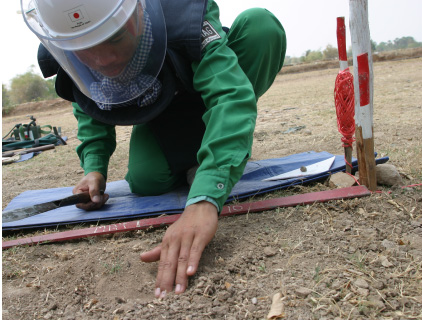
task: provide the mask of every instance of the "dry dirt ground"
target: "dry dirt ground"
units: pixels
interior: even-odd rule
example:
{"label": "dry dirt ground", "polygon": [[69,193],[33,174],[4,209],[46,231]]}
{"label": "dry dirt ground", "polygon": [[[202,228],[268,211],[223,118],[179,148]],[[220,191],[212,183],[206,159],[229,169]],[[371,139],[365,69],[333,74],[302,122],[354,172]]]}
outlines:
{"label": "dry dirt ground", "polygon": [[[2,317],[6,319],[266,319],[274,294],[281,293],[285,319],[422,319],[422,187],[401,188],[380,186],[381,192],[364,198],[274,210],[221,219],[216,236],[205,251],[197,275],[191,279],[188,291],[180,296],[170,295],[164,300],[154,299],[153,292],[157,264],[142,264],[139,259],[140,253],[158,244],[166,229],[132,232],[60,243],[14,248],[2,252]],[[312,150],[342,154],[333,100],[333,91],[337,68],[278,76],[273,86],[259,101],[259,113],[253,150],[253,160],[280,157]],[[374,115],[375,147],[380,156],[388,156],[401,174],[405,185],[422,183],[422,58],[374,63],[375,82]],[[68,138],[68,145],[44,152],[29,161],[3,166],[2,189],[3,208],[16,196],[25,190],[73,186],[83,175],[75,152],[77,127],[69,103],[56,100],[48,102],[17,107],[14,114],[3,118],[3,134],[16,123],[25,122],[28,114],[36,116],[38,123],[59,126]],[[130,128],[118,128],[119,145],[111,161],[109,181],[122,180],[125,174]],[[325,180],[321,182],[269,194],[260,198],[270,198],[329,189]],[[32,235],[27,232],[3,236],[3,240]],[[35,234],[49,233],[56,230],[38,230]],[[301,130],[286,133],[289,129],[302,126]],[[80,225],[72,228],[89,227]]]}

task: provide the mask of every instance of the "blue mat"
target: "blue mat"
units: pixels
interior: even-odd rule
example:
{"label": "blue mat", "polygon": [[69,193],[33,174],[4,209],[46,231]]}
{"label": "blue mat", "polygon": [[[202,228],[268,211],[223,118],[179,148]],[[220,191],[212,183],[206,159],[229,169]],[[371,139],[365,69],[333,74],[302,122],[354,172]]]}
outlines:
{"label": "blue mat", "polygon": [[[2,230],[16,230],[28,228],[35,228],[56,226],[88,222],[107,221],[123,219],[133,219],[157,216],[163,214],[171,214],[183,212],[188,193],[188,186],[163,195],[142,197],[130,192],[127,182],[123,180],[107,183],[107,192],[111,197],[101,210],[87,212],[72,206],[64,207],[46,212],[21,220],[2,224]],[[327,152],[316,152],[312,151],[280,158],[248,162],[241,180],[234,187],[228,200],[247,198],[251,196],[285,188],[295,185],[303,184],[327,178],[330,174],[345,170],[344,155],[336,156],[330,171],[308,177],[274,181],[261,181],[267,178],[313,164],[334,156]],[[59,199],[72,195],[72,187],[25,191],[13,199],[4,210],[5,211]],[[390,160],[386,157],[375,160],[377,164],[386,162]],[[355,169],[358,165],[355,158],[352,163]]]}
{"label": "blue mat", "polygon": [[20,159],[16,161],[15,162],[15,163],[25,161],[30,159],[39,154],[41,152],[34,153],[36,152],[32,152],[25,154],[21,155]]}

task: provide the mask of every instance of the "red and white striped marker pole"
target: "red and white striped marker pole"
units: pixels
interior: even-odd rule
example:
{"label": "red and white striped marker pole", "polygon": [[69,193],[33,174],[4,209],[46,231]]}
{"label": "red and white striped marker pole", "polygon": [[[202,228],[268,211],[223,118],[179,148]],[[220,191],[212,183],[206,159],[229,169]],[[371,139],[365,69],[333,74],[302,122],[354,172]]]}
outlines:
{"label": "red and white striped marker pole", "polygon": [[345,71],[348,67],[348,62],[346,46],[346,29],[345,24],[344,17],[338,17],[337,20],[337,37],[338,51],[339,57],[340,71]]}
{"label": "red and white striped marker pole", "polygon": [[340,71],[336,77],[334,93],[335,104],[337,117],[338,131],[343,135],[342,139],[345,154],[346,172],[350,174],[352,171],[352,156],[355,128],[355,123],[354,116],[355,112],[353,75],[351,74],[348,66],[346,44],[346,29],[344,19],[344,17],[337,17],[337,39],[339,59],[340,67]]}
{"label": "red and white striped marker pole", "polygon": [[368,187],[369,190],[375,191],[377,186],[376,181],[373,128],[373,81],[372,58],[371,46],[368,19],[368,0],[350,0],[349,4],[350,16],[350,25],[353,55],[354,77],[355,105],[356,139],[356,143],[359,171],[359,179],[360,183]]}

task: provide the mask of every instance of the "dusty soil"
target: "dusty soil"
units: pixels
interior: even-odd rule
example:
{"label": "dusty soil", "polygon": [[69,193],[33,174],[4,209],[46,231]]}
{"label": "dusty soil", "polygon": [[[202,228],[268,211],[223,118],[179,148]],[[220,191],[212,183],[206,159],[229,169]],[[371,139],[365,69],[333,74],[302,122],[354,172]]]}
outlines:
{"label": "dusty soil", "polygon": [[[154,299],[153,292],[157,264],[142,264],[138,255],[159,243],[166,229],[132,232],[61,243],[13,248],[2,252],[2,319],[265,319],[270,309],[273,295],[280,292],[286,319],[422,319],[422,187],[379,187],[380,192],[364,198],[274,210],[221,219],[216,237],[205,250],[198,273],[191,279],[188,291],[180,296],[170,295],[164,300]],[[334,83],[337,72],[336,68],[296,74],[281,74],[259,103],[259,111],[252,159],[274,158],[311,150],[343,153],[337,127],[333,96]],[[380,156],[388,156],[401,174],[404,185],[420,184],[422,180],[422,58],[374,63],[375,82],[374,115],[375,147]],[[2,193],[3,206],[24,190],[73,186],[83,175],[75,152],[77,127],[69,102],[55,101],[19,106],[12,115],[3,118],[3,135],[16,123],[26,122],[25,114],[33,114],[41,125],[50,124],[61,127],[68,140],[68,145],[44,152],[29,161],[3,166]],[[109,181],[124,179],[131,128],[121,127],[118,131],[118,148],[111,161]],[[323,182],[262,196],[270,198],[329,189],[328,184]],[[3,240],[58,231],[54,230],[40,230],[34,233],[3,234]],[[302,127],[288,134],[288,129]],[[79,225],[68,228],[81,228],[89,225]]]}

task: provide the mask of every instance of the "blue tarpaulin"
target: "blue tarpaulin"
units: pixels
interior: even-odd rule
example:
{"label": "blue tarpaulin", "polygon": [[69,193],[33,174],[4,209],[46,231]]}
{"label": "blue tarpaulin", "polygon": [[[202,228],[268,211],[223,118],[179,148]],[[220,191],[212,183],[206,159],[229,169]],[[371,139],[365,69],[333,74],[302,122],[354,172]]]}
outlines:
{"label": "blue tarpaulin", "polygon": [[[174,191],[158,196],[139,196],[130,192],[129,187],[125,180],[107,183],[107,192],[110,196],[109,200],[100,210],[87,212],[72,206],[64,207],[46,212],[21,220],[2,224],[2,230],[11,230],[57,226],[80,223],[103,221],[115,221],[121,219],[133,219],[151,217],[166,214],[179,213],[183,211],[188,196],[188,187],[182,187]],[[324,179],[331,174],[341,171],[345,171],[344,155],[336,156],[333,164],[329,171],[303,178],[295,178],[286,180],[268,181],[262,180],[331,158],[333,155],[327,152],[315,152],[311,151],[281,158],[253,161],[249,161],[241,179],[234,187],[228,200],[241,199],[256,195],[286,188],[295,185],[303,184]],[[60,199],[71,195],[73,187],[25,191],[13,199],[7,206],[4,211],[30,206],[37,204]],[[388,162],[388,157],[376,159],[376,164]],[[358,166],[355,158],[352,163],[354,168]]]}

